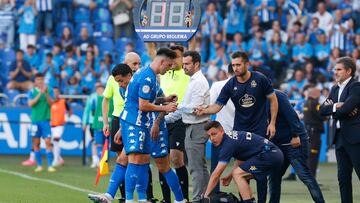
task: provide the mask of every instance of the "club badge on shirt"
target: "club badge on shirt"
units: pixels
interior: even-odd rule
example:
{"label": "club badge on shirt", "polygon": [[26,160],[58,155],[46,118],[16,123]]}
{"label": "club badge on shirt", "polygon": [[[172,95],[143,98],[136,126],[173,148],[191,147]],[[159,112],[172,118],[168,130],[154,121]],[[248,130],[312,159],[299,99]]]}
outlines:
{"label": "club badge on shirt", "polygon": [[143,86],[142,89],[143,93],[147,94],[148,93],[150,92],[150,87],[147,85]]}
{"label": "club badge on shirt", "polygon": [[252,80],[251,84],[251,88],[256,88],[257,84],[255,80]]}

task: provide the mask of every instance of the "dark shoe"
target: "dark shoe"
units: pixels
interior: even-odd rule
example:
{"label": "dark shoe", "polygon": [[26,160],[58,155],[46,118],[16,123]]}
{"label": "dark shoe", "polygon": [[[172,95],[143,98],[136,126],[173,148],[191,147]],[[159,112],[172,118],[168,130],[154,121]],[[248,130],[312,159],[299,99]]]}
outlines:
{"label": "dark shoe", "polygon": [[286,181],[296,181],[297,179],[295,174],[290,174],[285,178],[282,180]]}

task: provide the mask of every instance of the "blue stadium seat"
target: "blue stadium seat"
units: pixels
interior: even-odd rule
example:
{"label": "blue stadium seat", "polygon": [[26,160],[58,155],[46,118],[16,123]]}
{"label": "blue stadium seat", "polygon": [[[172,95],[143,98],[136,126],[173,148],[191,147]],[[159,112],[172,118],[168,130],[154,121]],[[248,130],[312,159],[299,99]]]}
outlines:
{"label": "blue stadium seat", "polygon": [[41,36],[38,40],[37,45],[38,43],[38,48],[40,49],[49,48],[51,49],[54,45],[55,42],[52,36],[42,35],[44,36]]}
{"label": "blue stadium seat", "polygon": [[16,58],[15,51],[11,48],[4,48],[6,49],[1,49],[0,52],[0,56],[2,61],[4,65],[8,70],[8,68],[15,59]]}
{"label": "blue stadium seat", "polygon": [[77,36],[74,38],[79,38],[81,30],[82,27],[86,27],[88,31],[89,35],[89,36],[93,36],[94,32],[94,30],[92,24],[85,22],[77,24],[76,23],[75,34],[76,32],[75,36]]}
{"label": "blue stadium seat", "polygon": [[108,8],[109,4],[107,3],[110,1],[106,0],[94,0],[94,1],[97,5],[98,9],[99,7],[104,8]]}
{"label": "blue stadium seat", "polygon": [[22,6],[25,4],[25,0],[16,0],[15,3],[15,7],[17,10]]}
{"label": "blue stadium seat", "polygon": [[110,23],[112,18],[110,11],[106,8],[99,8],[95,9],[92,13],[92,18],[95,24],[96,23],[101,23],[105,22],[106,23]]}
{"label": "blue stadium seat", "polygon": [[75,10],[74,19],[76,23],[89,22],[90,20],[90,12],[88,8],[84,7],[79,7]]}
{"label": "blue stadium seat", "polygon": [[99,49],[101,59],[104,55],[104,54],[108,53],[112,53],[114,49],[114,43],[112,39],[111,38],[103,37],[99,37],[95,39],[95,42]]}
{"label": "blue stadium seat", "polygon": [[118,53],[121,53],[125,51],[125,46],[130,43],[132,43],[132,39],[124,37],[120,37],[122,38],[118,38],[116,41],[116,45],[115,43],[116,48],[115,48]]}
{"label": "blue stadium seat", "polygon": [[57,37],[61,37],[63,30],[65,27],[69,27],[71,31],[71,34],[72,32],[74,36],[74,28],[72,24],[68,22],[60,22],[62,23],[58,23],[56,29],[56,31]]}
{"label": "blue stadium seat", "polygon": [[113,36],[114,31],[113,26],[112,24],[108,23],[97,23],[96,25],[95,23],[95,28],[94,37],[107,37],[112,38]]}

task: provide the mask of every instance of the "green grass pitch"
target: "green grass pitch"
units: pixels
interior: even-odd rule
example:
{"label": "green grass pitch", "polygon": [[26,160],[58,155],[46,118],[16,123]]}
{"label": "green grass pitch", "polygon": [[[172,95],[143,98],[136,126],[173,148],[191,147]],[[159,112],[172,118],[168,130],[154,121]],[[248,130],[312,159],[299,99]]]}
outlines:
{"label": "green grass pitch", "polygon": [[[47,203],[51,202],[68,203],[92,202],[87,198],[87,194],[91,191],[100,192],[105,192],[109,178],[109,176],[102,177],[98,186],[94,186],[96,170],[81,165],[81,159],[78,157],[65,157],[65,166],[58,168],[58,171],[54,173],[49,173],[45,170],[40,173],[33,172],[34,167],[24,167],[19,163],[27,157],[21,156],[8,156],[0,155],[0,203]],[[336,164],[320,164],[320,172],[318,176],[319,183],[322,184],[321,188],[325,197],[326,202],[331,202],[336,203],[340,202],[340,198],[337,180],[336,169]],[[302,203],[313,202],[305,186],[299,181],[295,182],[283,182],[282,187],[282,192],[281,201],[287,203]],[[154,163],[152,163],[154,186],[154,194],[156,198],[161,199],[161,191],[158,179],[158,173]],[[353,186],[354,202],[360,202],[360,182],[354,173],[353,175]],[[237,194],[235,186],[232,182],[229,188],[222,188],[222,191],[231,192]],[[110,169],[114,166],[113,158],[110,162]],[[254,183],[252,183],[252,187],[255,193]],[[43,161],[46,165],[46,160]]]}

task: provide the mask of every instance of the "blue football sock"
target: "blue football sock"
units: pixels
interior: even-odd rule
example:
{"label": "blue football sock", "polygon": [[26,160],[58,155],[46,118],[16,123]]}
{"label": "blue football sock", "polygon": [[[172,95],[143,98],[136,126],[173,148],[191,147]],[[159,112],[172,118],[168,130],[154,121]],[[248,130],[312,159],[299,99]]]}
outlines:
{"label": "blue football sock", "polygon": [[136,184],[138,177],[137,171],[138,168],[136,164],[129,163],[126,170],[125,177],[125,192],[126,200],[134,200],[134,192]]}
{"label": "blue football sock", "polygon": [[38,166],[42,166],[41,152],[39,151],[34,151],[35,153],[35,157],[37,165]]}
{"label": "blue football sock", "polygon": [[99,159],[101,159],[102,152],[103,146],[96,146],[96,148]]}
{"label": "blue football sock", "polygon": [[163,174],[164,178],[165,176],[166,181],[173,192],[175,197],[176,201],[180,201],[184,200],[184,199],[181,187],[179,181],[178,177],[177,176],[174,171],[170,169],[168,172],[164,173]]}
{"label": "blue football sock", "polygon": [[117,189],[119,186],[124,180],[126,171],[126,167],[123,166],[118,163],[117,162],[111,177],[109,181],[109,184],[107,192],[109,194],[114,198],[116,193]]}
{"label": "blue football sock", "polygon": [[138,170],[137,175],[138,173],[138,178],[136,184],[136,188],[138,195],[138,200],[141,201],[146,201],[147,199],[147,192],[146,194],[149,178],[149,174],[148,172],[149,168],[149,164],[140,164],[136,166],[138,166]]}
{"label": "blue football sock", "polygon": [[52,166],[53,161],[54,157],[54,155],[52,151],[48,151],[46,152],[47,156],[48,167]]}

